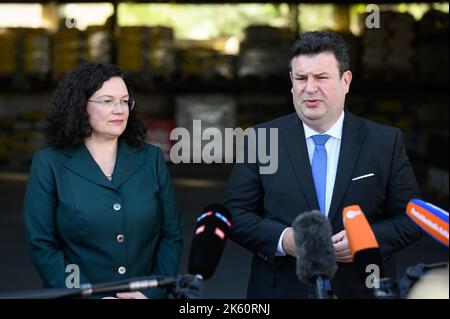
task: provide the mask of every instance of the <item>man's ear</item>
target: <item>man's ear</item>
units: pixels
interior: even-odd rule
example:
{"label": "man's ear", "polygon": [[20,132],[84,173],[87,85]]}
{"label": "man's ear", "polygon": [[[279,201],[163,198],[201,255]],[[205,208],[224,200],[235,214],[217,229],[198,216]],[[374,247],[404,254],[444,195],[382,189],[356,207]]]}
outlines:
{"label": "man's ear", "polygon": [[348,93],[350,85],[352,79],[352,75],[351,71],[347,70],[349,71],[345,71],[342,75],[342,79],[345,91],[345,93]]}

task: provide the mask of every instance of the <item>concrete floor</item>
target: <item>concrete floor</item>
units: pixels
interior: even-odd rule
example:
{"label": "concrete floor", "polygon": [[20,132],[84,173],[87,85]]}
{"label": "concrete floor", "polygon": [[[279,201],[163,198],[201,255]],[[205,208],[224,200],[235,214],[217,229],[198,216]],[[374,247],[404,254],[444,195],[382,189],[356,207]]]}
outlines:
{"label": "concrete floor", "polygon": [[[25,180],[16,180],[0,175],[0,293],[38,289],[42,286],[40,280],[32,265],[26,249],[22,216],[22,204],[25,187]],[[180,165],[169,166],[174,183],[179,206],[182,210],[185,228],[183,241],[184,247],[181,264],[179,270],[180,274],[187,273],[188,256],[196,217],[204,207],[210,203],[223,201],[224,189],[232,167],[228,165],[191,165],[186,166]],[[240,298],[245,298],[250,265],[251,254],[231,241],[228,241],[220,263],[214,275],[205,284],[204,298],[221,298],[225,299]],[[444,261],[448,261],[448,249],[426,236],[418,242],[397,254],[397,278],[403,277],[407,267],[414,265],[420,262],[429,263]]]}

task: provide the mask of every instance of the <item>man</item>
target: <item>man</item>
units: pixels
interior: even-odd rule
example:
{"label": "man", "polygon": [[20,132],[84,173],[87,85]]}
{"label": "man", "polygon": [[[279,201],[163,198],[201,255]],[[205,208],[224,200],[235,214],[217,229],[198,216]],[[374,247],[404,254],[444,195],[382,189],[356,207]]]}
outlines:
{"label": "man", "polygon": [[351,298],[370,297],[354,266],[342,220],[342,209],[348,205],[358,204],[365,214],[379,243],[382,256],[385,259],[419,238],[422,232],[404,213],[408,200],[419,196],[419,189],[408,159],[400,130],[359,118],[345,109],[345,97],[349,90],[352,77],[349,67],[348,49],[343,39],[338,34],[330,32],[308,32],[294,43],[290,62],[293,102],[296,112],[258,126],[260,128],[278,128],[278,170],[273,174],[259,174],[259,164],[250,163],[236,164],[230,179],[225,198],[225,204],[234,217],[230,238],[254,253],[247,293],[248,298],[308,298],[312,290],[297,280],[295,269],[295,246],[293,237],[292,222],[300,213],[318,209],[329,219],[333,230],[332,240],[338,264],[338,270],[332,282],[332,289],[337,298]]}

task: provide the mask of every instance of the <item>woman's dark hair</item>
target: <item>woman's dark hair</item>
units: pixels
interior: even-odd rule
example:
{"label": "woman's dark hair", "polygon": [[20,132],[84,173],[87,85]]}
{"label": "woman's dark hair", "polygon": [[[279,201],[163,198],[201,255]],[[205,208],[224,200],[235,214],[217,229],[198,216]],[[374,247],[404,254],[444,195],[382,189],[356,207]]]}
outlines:
{"label": "woman's dark hair", "polygon": [[292,60],[296,57],[302,55],[314,55],[326,52],[330,52],[333,53],[338,63],[339,72],[341,77],[344,72],[349,70],[350,66],[350,60],[348,52],[348,47],[342,36],[335,32],[323,31],[312,31],[304,33],[299,39],[297,39],[294,43],[291,50],[291,55],[289,63],[289,69],[292,70]]}
{"label": "woman's dark hair", "polygon": [[[103,83],[114,77],[119,77],[123,79],[128,90],[129,97],[133,96],[128,82],[123,71],[114,65],[91,62],[82,64],[72,71],[59,83],[52,100],[51,105],[47,114],[45,131],[49,144],[57,148],[68,148],[81,145],[85,139],[93,133],[88,121],[89,117],[86,109],[87,101],[92,95],[95,92],[102,87]],[[145,141],[146,128],[135,109],[129,113],[127,126],[120,138],[129,144],[138,147],[143,145]]]}

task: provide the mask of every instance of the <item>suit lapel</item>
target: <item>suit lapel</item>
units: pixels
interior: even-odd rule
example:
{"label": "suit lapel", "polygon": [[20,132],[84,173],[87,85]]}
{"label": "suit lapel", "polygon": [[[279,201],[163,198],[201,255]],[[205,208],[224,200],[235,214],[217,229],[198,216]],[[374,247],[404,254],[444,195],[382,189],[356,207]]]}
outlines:
{"label": "suit lapel", "polygon": [[343,126],[342,138],[337,171],[331,203],[328,216],[330,220],[335,216],[348,186],[360,153],[364,138],[364,131],[362,128],[362,122],[350,113],[346,111]]}
{"label": "suit lapel", "polygon": [[147,159],[146,157],[146,153],[144,148],[133,148],[124,141],[120,140],[116,162],[114,170],[113,175],[112,183],[118,188],[124,183],[140,168],[144,165]]}
{"label": "suit lapel", "polygon": [[293,113],[292,116],[287,119],[287,124],[282,131],[285,136],[281,138],[285,144],[286,149],[294,171],[297,180],[308,204],[310,209],[318,209],[319,206],[313,180],[306,142],[302,122],[296,113]]}
{"label": "suit lapel", "polygon": [[64,163],[65,167],[76,174],[90,181],[103,186],[110,188],[115,188],[107,178],[102,172],[100,168],[91,155],[87,149],[84,144],[74,148],[66,150],[62,150],[63,153],[70,156],[70,159]]}
{"label": "suit lapel", "polygon": [[64,166],[71,171],[80,176],[90,181],[103,186],[114,189],[117,189],[124,183],[146,162],[146,158],[144,149],[133,148],[123,141],[119,140],[118,152],[114,169],[112,181],[109,181],[84,145],[72,149],[62,150],[63,153],[70,156],[69,160],[65,162]]}

